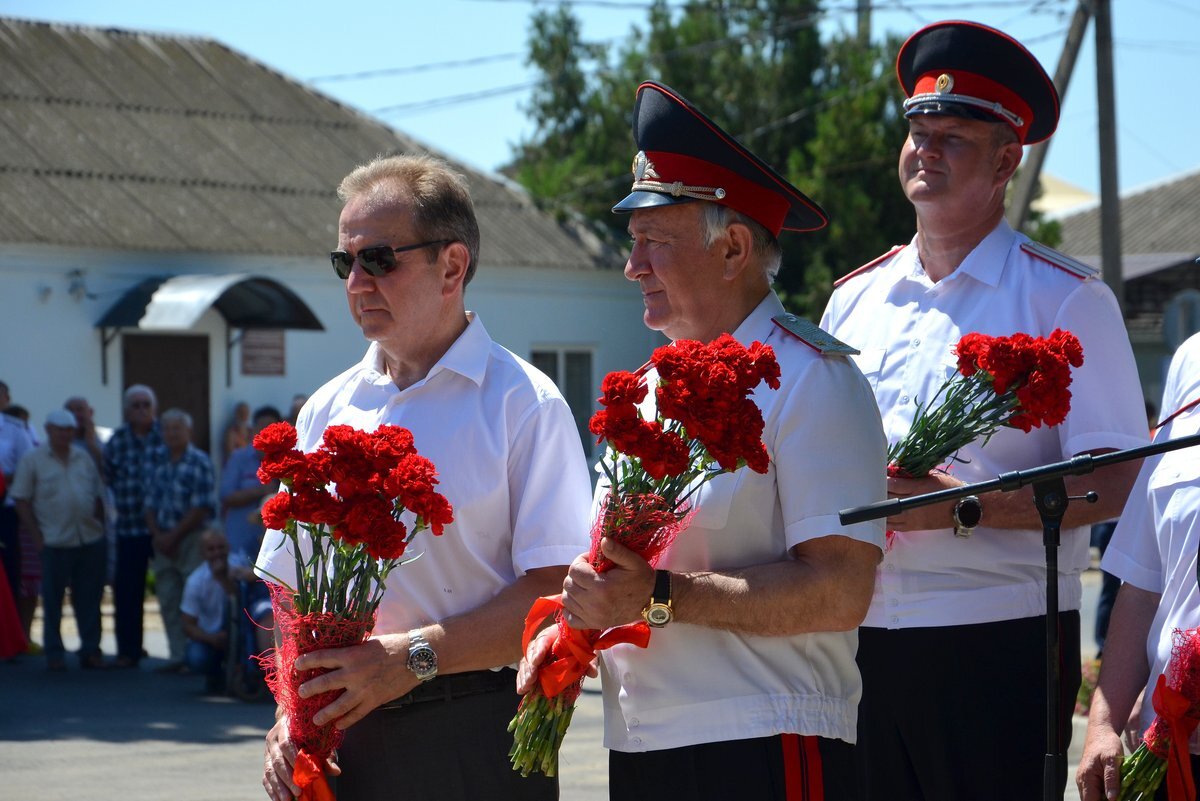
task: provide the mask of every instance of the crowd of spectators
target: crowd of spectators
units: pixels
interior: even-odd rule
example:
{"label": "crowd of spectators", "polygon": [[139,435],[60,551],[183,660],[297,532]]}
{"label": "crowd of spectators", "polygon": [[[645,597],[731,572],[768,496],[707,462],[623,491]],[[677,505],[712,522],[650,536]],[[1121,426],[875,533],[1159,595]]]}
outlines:
{"label": "crowd of spectators", "polygon": [[[202,674],[206,692],[227,692],[247,699],[267,697],[255,655],[271,647],[271,607],[264,584],[249,570],[264,533],[259,505],[278,488],[257,480],[260,455],[252,446],[254,433],[284,417],[276,407],[237,403],[220,442],[220,466],[193,442],[193,418],[180,408],[159,412],[153,388],[135,384],[124,391],[121,425],[114,429],[97,424],[92,406],[83,396],[72,396],[36,425],[25,408],[13,403],[7,385],[0,381],[0,633],[0,659],[43,658],[48,671],[66,671],[73,636],[63,637],[62,622],[67,610],[74,618],[78,644],[74,654],[81,669],[139,669],[148,656],[143,640],[147,590],[153,587],[169,651],[154,669],[161,673]],[[101,651],[105,586],[110,588],[115,653],[107,656]],[[32,630],[39,602],[42,609],[42,631]]]}

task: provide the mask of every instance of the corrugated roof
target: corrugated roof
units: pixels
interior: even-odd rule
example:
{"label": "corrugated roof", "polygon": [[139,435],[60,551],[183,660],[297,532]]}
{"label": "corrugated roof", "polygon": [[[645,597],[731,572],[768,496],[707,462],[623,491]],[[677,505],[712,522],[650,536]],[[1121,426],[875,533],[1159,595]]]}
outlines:
{"label": "corrugated roof", "polygon": [[[321,258],[336,242],[337,182],[355,166],[381,153],[416,152],[445,156],[403,134],[334,101],[213,40],[0,18],[0,196],[0,241],[133,250],[273,254]],[[594,269],[620,267],[620,259],[587,232],[542,213],[519,187],[448,159],[471,184],[483,238],[481,261],[486,265]]]}
{"label": "corrugated roof", "polygon": [[[1200,170],[1127,193],[1121,196],[1121,248],[1126,257],[1135,254],[1200,254]],[[1062,218],[1062,242],[1058,248],[1072,256],[1100,253],[1100,209],[1097,205]]]}

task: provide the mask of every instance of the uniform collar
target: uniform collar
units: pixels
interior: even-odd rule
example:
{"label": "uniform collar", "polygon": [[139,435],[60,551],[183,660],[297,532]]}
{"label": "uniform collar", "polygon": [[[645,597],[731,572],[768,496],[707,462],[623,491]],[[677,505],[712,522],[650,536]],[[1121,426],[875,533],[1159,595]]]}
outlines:
{"label": "uniform collar", "polygon": [[[980,282],[992,287],[998,286],[1008,259],[1008,255],[1017,237],[1016,233],[1002,217],[996,227],[970,251],[956,269],[942,281],[955,279],[957,275],[968,275]],[[911,256],[909,278],[928,281],[922,265],[917,244],[917,236],[911,242]]]}
{"label": "uniform collar", "polygon": [[[492,341],[477,313],[467,311],[468,324],[462,333],[422,379],[413,386],[421,384],[443,370],[448,370],[459,374],[478,385],[482,385],[486,371]],[[383,360],[383,356],[378,343],[372,342],[360,364],[369,372],[368,377],[372,383],[390,383]]]}
{"label": "uniform collar", "polygon": [[775,327],[772,322],[772,318],[785,311],[782,303],[772,289],[747,317],[742,322],[732,334],[734,338],[744,345],[756,340],[765,342],[768,336]]}

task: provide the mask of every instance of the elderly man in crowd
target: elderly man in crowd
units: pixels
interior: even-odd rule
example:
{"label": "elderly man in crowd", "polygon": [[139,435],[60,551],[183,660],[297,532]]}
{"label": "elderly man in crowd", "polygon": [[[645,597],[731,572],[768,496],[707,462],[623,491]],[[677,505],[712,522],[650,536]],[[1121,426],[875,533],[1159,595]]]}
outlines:
{"label": "elderly man in crowd", "polygon": [[75,417],[65,409],[54,409],[46,418],[47,443],[26,453],[19,464],[11,492],[23,525],[29,530],[42,558],[42,593],[45,655],[48,669],[55,671],[65,670],[64,647],[60,629],[64,592],[69,588],[81,642],[79,659],[81,668],[104,668],[101,650],[101,596],[104,584],[106,559],[103,519],[103,484],[97,467],[86,452],[73,446],[76,430]]}
{"label": "elderly man in crowd", "polygon": [[[940,22],[917,31],[899,50],[896,72],[905,91],[909,133],[899,155],[899,180],[918,217],[915,239],[841,279],[824,315],[823,327],[860,350],[856,360],[872,386],[889,441],[899,441],[911,427],[919,403],[930,401],[956,365],[953,347],[964,334],[1049,336],[1056,328],[1072,332],[1082,344],[1084,365],[1073,373],[1071,410],[1061,425],[1025,433],[1010,427],[960,450],[950,472],[936,470],[926,477],[888,479],[890,495],[910,496],[988,479],[1009,470],[1145,444],[1145,421],[1139,381],[1121,315],[1112,294],[1094,271],[1011,230],[1004,217],[1004,192],[1022,157],[1022,146],[1048,138],[1058,123],[1058,95],[1041,66],[1019,43],[999,31],[971,22]],[[1041,524],[1030,487],[1025,490],[920,507],[886,521],[896,534],[877,574],[875,594],[861,633],[857,660],[865,681],[856,757],[868,800],[1033,799],[1042,795],[1044,754],[1057,752],[1060,744],[1045,742],[1046,565]],[[1071,504],[1064,519],[1058,580],[1062,653],[1060,732],[1069,740],[1072,707],[1079,681],[1080,574],[1088,565],[1088,524],[1119,514],[1137,469],[1125,464],[1065,482],[1072,496],[1098,490],[1098,504]],[[1065,763],[1056,779],[1061,793],[1066,781]]]}
{"label": "elderly man in crowd", "polygon": [[[851,755],[861,683],[854,661],[856,629],[867,608],[884,538],[880,522],[842,526],[836,510],[884,499],[884,441],[870,389],[840,343],[786,312],[770,285],[781,260],[780,231],[815,231],[827,222],[821,209],[671,89],[649,82],[639,88],[634,114],[635,157],[633,191],[613,209],[628,214],[632,247],[624,275],[642,290],[645,325],[672,338],[708,341],[728,332],[745,345],[757,340],[772,346],[781,368],[780,389],[754,394],[766,422],[762,437],[771,461],[766,475],[745,470],[717,477],[694,495],[694,516],[654,570],[636,554],[607,539],[602,548],[616,567],[598,575],[584,557],[573,562],[562,595],[571,626],[600,629],[644,619],[660,627],[645,650],[625,643],[600,653],[611,798],[621,801],[661,799],[795,798],[800,787],[812,798],[855,799]],[[529,668],[536,666],[547,649],[545,636],[530,645]],[[526,669],[520,686],[532,687],[532,669]]]}
{"label": "elderly man in crowd", "polygon": [[151,536],[154,553],[152,564],[155,576],[155,586],[169,647],[169,661],[159,669],[166,672],[181,672],[185,667],[185,638],[180,613],[184,582],[199,563],[199,535],[215,510],[214,471],[208,455],[191,444],[192,422],[190,415],[180,409],[170,409],[162,415],[162,436],[167,455],[158,465],[148,485],[145,506],[145,521]]}
{"label": "elderly man in crowd", "polygon": [[117,655],[114,665],[120,668],[136,668],[143,655],[143,614],[148,566],[153,550],[145,516],[146,488],[157,466],[165,457],[165,449],[156,417],[157,400],[152,388],[144,385],[132,385],[125,391],[123,399],[124,424],[116,430],[104,447],[104,474],[112,492],[116,510],[116,559],[113,587]]}
{"label": "elderly man in crowd", "polygon": [[[298,671],[324,667],[330,671],[301,685],[303,695],[342,690],[312,721],[347,729],[337,756],[339,801],[404,796],[426,799],[548,799],[557,797],[557,781],[543,777],[524,779],[511,770],[507,755],[511,740],[505,728],[518,703],[511,664],[519,657],[522,618],[535,598],[558,590],[570,560],[586,547],[589,485],[580,441],[570,410],[552,381],[491,339],[478,315],[466,310],[464,293],[479,260],[479,230],[466,182],[443,162],[429,157],[403,156],[377,159],[346,176],[338,190],[343,202],[332,266],[343,283],[351,315],[371,344],[362,360],[312,394],[297,419],[300,449],[314,450],[328,425],[345,424],[366,431],[391,423],[411,430],[417,449],[437,466],[441,492],[454,506],[454,519],[441,537],[426,539],[424,553],[389,577],[372,638],[362,646],[309,653],[296,661]],[[296,751],[283,718],[267,735],[265,786],[273,800],[291,799]],[[277,532],[267,532],[257,566],[264,578],[294,576],[294,561]]]}

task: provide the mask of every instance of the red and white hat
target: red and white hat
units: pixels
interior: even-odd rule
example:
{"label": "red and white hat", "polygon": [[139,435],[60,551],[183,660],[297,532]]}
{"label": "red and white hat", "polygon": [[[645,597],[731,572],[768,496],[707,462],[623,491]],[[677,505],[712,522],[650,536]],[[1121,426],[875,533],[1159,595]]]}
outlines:
{"label": "red and white hat", "polygon": [[978,23],[965,21],[944,21],[929,25],[913,34],[901,47],[896,62],[897,77],[907,97],[904,106],[906,117],[924,114],[951,115],[1009,124],[1023,144],[1032,144],[1048,138],[1055,130],[1059,117],[1059,95],[1052,81],[1035,57],[1017,41],[1000,31]]}
{"label": "red and white hat", "polygon": [[638,150],[633,163],[633,182],[630,194],[612,208],[614,212],[631,212],[638,209],[703,200],[725,205],[752,218],[777,237],[782,230],[799,231],[819,230],[829,222],[826,212],[677,93],[663,85],[647,81],[638,88],[633,117],[633,134]]}

